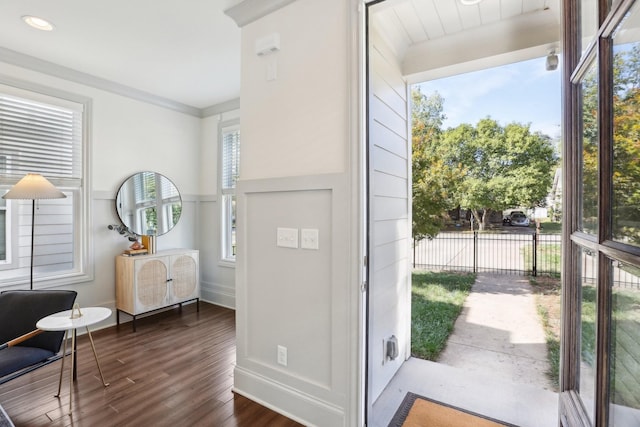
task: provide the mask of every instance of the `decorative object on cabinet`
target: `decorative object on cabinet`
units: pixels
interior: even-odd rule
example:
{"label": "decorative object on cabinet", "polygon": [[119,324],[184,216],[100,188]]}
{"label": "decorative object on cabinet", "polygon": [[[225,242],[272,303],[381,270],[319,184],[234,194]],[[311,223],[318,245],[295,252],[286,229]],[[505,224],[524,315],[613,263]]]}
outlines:
{"label": "decorative object on cabinet", "polygon": [[150,171],[143,171],[135,174],[126,179],[120,187],[116,196],[116,210],[122,223],[127,230],[138,236],[150,235],[155,236],[166,234],[176,225],[180,217],[182,209],[182,203],[180,194],[173,182],[163,175]]}
{"label": "decorative object on cabinet", "polygon": [[31,232],[30,283],[30,289],[33,290],[34,245],[35,208],[35,200],[46,199],[55,199],[66,198],[66,195],[57,189],[53,184],[40,174],[28,173],[24,177],[17,182],[3,197],[5,199],[30,199],[32,203]]}
{"label": "decorative object on cabinet", "polygon": [[126,238],[131,242],[137,242],[137,240],[139,236],[138,235],[134,233],[125,226],[121,224],[110,224],[107,229],[115,231]]}
{"label": "decorative object on cabinet", "polygon": [[196,301],[198,312],[200,295],[199,276],[199,254],[198,250],[176,249],[175,250],[159,251],[153,254],[134,256],[120,255],[116,257],[116,310],[117,324],[120,324],[120,311],[133,316],[133,330],[136,331],[136,319],[138,315],[177,305],[181,308],[183,303],[191,301]]}

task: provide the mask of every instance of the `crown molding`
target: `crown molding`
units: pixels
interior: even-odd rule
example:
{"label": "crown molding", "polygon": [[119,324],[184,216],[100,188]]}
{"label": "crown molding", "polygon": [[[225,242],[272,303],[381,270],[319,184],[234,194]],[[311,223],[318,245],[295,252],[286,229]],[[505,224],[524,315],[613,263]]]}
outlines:
{"label": "crown molding", "polygon": [[202,110],[198,108],[184,104],[105,79],[85,73],[44,60],[8,49],[0,47],[0,61],[70,81],[110,92],[141,101],[197,117],[202,117]]}
{"label": "crown molding", "polygon": [[259,19],[273,12],[278,10],[295,1],[296,0],[245,0],[223,12],[233,19],[240,28]]}
{"label": "crown molding", "polygon": [[240,98],[236,98],[231,100],[207,107],[201,110],[201,117],[204,118],[224,113],[230,111],[236,110],[240,108]]}
{"label": "crown molding", "polygon": [[0,61],[34,71],[77,83],[123,96],[200,118],[216,115],[240,108],[240,99],[237,98],[207,107],[202,109],[188,105],[166,98],[162,97],[131,87],[85,73],[47,61],[2,47],[0,47]]}

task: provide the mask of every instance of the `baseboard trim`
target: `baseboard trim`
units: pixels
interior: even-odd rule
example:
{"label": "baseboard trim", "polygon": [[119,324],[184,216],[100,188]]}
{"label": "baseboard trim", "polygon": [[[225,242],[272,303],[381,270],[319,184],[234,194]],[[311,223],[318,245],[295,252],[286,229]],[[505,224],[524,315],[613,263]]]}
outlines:
{"label": "baseboard trim", "polygon": [[207,284],[201,283],[201,299],[210,303],[235,310],[236,308],[235,289],[231,288],[226,288],[212,284]]}
{"label": "baseboard trim", "polygon": [[234,384],[233,391],[306,426],[331,427],[345,426],[345,414],[343,409],[323,401],[316,399],[309,395],[271,380],[261,375],[238,366],[234,370]]}

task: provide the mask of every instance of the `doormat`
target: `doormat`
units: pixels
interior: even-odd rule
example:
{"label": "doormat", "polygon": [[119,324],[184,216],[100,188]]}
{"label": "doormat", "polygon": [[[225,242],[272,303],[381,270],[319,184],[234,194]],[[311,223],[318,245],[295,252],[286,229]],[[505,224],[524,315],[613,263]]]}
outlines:
{"label": "doormat", "polygon": [[409,392],[408,392],[403,401],[390,422],[389,427],[506,427],[519,427],[515,425],[503,422],[494,419],[443,403]]}

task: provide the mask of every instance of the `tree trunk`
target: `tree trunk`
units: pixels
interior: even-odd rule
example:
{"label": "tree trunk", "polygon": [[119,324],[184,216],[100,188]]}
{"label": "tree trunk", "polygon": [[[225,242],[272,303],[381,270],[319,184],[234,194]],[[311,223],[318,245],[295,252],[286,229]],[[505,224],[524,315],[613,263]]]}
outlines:
{"label": "tree trunk", "polygon": [[471,210],[472,216],[472,231],[473,229],[473,222],[477,223],[479,231],[480,230],[484,230],[484,227],[483,220],[479,213],[477,209],[473,209]]}
{"label": "tree trunk", "polygon": [[481,230],[484,230],[486,228],[487,222],[488,221],[490,217],[491,209],[488,209],[488,208],[483,211],[482,219],[480,227]]}

